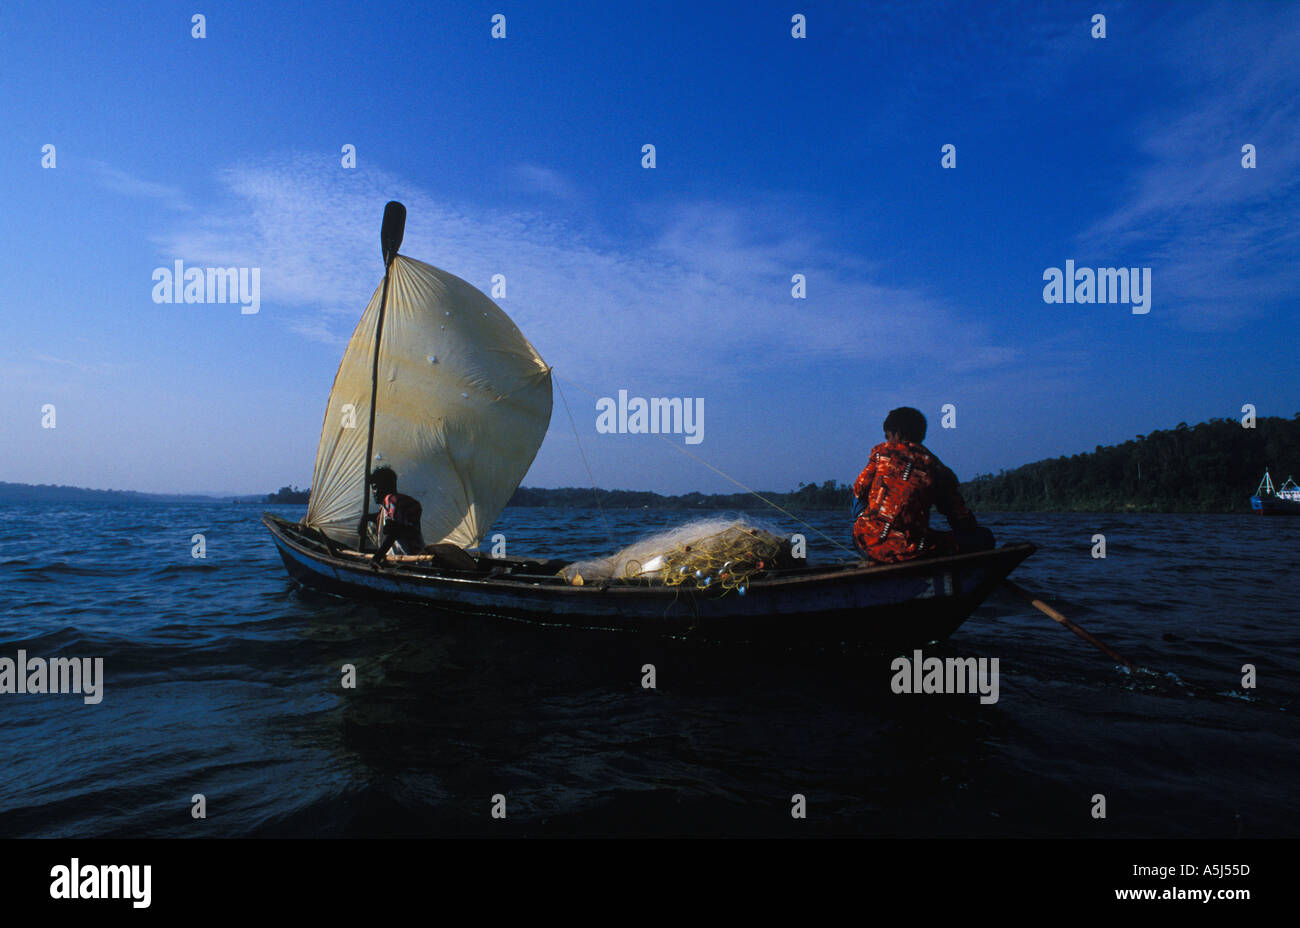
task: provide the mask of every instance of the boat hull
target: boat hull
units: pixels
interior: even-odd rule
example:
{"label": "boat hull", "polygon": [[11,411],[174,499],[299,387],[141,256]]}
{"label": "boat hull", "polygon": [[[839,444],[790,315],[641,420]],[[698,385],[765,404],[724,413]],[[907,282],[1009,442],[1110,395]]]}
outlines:
{"label": "boat hull", "polygon": [[1008,574],[1036,549],[1030,544],[1008,545],[993,551],[886,566],[836,565],[787,571],[751,581],[745,595],[717,590],[696,590],[632,583],[574,586],[537,571],[538,562],[500,561],[496,577],[402,565],[375,570],[367,558],[338,550],[310,531],[268,513],[263,516],[290,577],[304,586],[334,595],[412,602],[450,611],[522,620],[537,624],[625,632],[696,641],[773,643],[783,645],[917,646],[949,637]]}
{"label": "boat hull", "polygon": [[1252,510],[1262,515],[1300,515],[1300,502],[1267,495],[1265,496],[1252,496],[1251,501]]}

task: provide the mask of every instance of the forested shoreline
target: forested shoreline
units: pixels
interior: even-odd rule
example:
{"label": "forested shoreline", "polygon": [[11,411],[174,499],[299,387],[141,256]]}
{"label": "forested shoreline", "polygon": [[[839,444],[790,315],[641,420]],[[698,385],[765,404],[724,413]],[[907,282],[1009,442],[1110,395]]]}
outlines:
{"label": "forested shoreline", "polygon": [[1190,426],[1181,422],[1174,429],[1158,430],[1117,445],[1097,447],[1093,452],[1038,461],[997,475],[980,475],[960,486],[965,499],[976,511],[1217,512],[1249,512],[1249,502],[1267,467],[1278,486],[1290,474],[1300,474],[1300,412],[1294,418],[1258,417],[1253,428],[1245,428],[1239,420],[1222,418]]}
{"label": "forested shoreline", "polygon": [[[1008,471],[979,475],[961,484],[962,495],[974,511],[1204,512],[1249,512],[1249,500],[1267,467],[1278,486],[1290,475],[1300,475],[1300,413],[1290,418],[1260,417],[1251,429],[1235,419],[1220,418],[1190,426],[1182,422],[1172,429],[1154,431],[1117,445],[1099,446],[1092,452],[1041,460]],[[693,510],[755,510],[765,506],[750,493],[665,495],[649,491],[593,489],[589,487],[545,488],[519,487],[508,506],[527,507]],[[201,501],[214,498],[0,482],[0,501],[57,502]],[[761,491],[764,497],[790,511],[846,511],[849,505],[849,485],[835,479],[801,485],[791,492]],[[263,498],[266,503],[307,503],[310,490],[287,485]],[[238,502],[253,502],[255,498],[237,498]]]}
{"label": "forested shoreline", "polygon": [[[961,484],[962,496],[975,511],[1201,512],[1222,513],[1250,511],[1249,500],[1267,467],[1279,486],[1290,474],[1300,475],[1300,412],[1293,418],[1261,417],[1248,429],[1239,420],[1223,418],[1151,432],[1118,445],[1098,446],[1091,452],[1042,460],[996,474],[979,475]],[[510,501],[511,506],[591,507],[597,503],[607,508],[694,509],[757,509],[764,505],[748,493],[663,495],[651,492],[581,488],[544,489],[520,487]],[[793,492],[764,491],[762,496],[792,511],[848,511],[849,486],[831,479],[820,484],[802,484]]]}

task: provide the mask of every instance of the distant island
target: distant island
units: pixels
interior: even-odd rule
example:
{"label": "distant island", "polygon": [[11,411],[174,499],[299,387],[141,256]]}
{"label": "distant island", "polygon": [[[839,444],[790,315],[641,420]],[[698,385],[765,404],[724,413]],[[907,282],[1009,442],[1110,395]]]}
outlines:
{"label": "distant island", "polygon": [[[1043,460],[996,474],[983,474],[961,484],[962,495],[974,511],[1179,512],[1226,513],[1249,511],[1249,499],[1267,467],[1278,482],[1300,472],[1300,412],[1291,418],[1262,417],[1248,430],[1236,419],[1218,418],[1192,426],[1180,422],[1174,429],[1154,431],[1118,445],[1098,447],[1092,452]],[[664,495],[650,491],[519,487],[508,502],[511,507],[589,508],[691,510],[754,510],[764,506],[749,493]],[[0,482],[0,502],[44,503],[107,502],[213,502],[307,504],[311,490],[287,485],[268,495],[243,497],[164,494]],[[791,511],[843,511],[847,515],[850,487],[841,481],[802,484],[790,492],[761,491],[765,498]]]}
{"label": "distant island", "polygon": [[94,489],[61,485],[41,484],[37,485],[7,482],[0,482],[0,502],[20,502],[26,504],[49,503],[104,502],[132,503],[138,502],[215,502],[225,498],[196,494],[161,494],[109,489]]}
{"label": "distant island", "polygon": [[266,496],[264,502],[278,504],[305,504],[309,501],[310,489],[300,489],[296,487],[284,486],[277,491]]}

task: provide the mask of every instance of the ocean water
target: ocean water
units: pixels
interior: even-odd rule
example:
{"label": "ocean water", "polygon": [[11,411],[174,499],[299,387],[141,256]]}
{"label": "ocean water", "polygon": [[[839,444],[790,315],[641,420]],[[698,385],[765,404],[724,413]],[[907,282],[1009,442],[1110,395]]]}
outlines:
{"label": "ocean water", "polygon": [[[982,516],[1002,541],[1031,540],[1041,548],[1013,577],[1151,672],[1129,673],[1009,594],[997,593],[944,645],[926,655],[998,658],[1001,698],[988,706],[972,695],[898,695],[890,691],[890,655],[834,655],[666,646],[633,637],[574,632],[406,606],[348,601],[299,590],[288,580],[254,505],[142,504],[0,509],[0,657],[98,657],[104,660],[103,702],[87,706],[78,695],[0,694],[5,775],[0,781],[0,836],[838,835],[871,836],[1300,836],[1300,705],[1300,521],[1238,516],[1023,514]],[[499,520],[513,556],[589,556],[687,518],[688,513],[518,509]],[[842,540],[848,527],[838,514],[819,514],[809,520]],[[834,558],[831,546],[810,534],[812,559]],[[658,689],[640,687],[644,663],[656,664]],[[1107,536],[1107,558],[1091,557],[1094,532]],[[790,816],[793,794],[806,797],[807,819]],[[355,690],[340,686],[344,663],[358,671]],[[190,556],[195,532],[206,537],[206,559]],[[494,794],[505,796],[506,819],[492,818]],[[1106,796],[1106,818],[1092,817],[1094,794]],[[1256,667],[1257,687],[1242,689],[1246,664]],[[190,814],[195,794],[205,797],[206,819]],[[296,518],[302,506],[273,509]]]}

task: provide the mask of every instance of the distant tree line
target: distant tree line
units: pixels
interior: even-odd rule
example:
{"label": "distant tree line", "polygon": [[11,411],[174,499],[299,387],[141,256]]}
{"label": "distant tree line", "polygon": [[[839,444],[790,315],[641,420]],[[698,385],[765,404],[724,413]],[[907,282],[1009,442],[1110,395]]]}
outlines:
{"label": "distant tree line", "polygon": [[[1267,466],[1278,485],[1290,475],[1300,475],[1300,412],[1293,418],[1261,417],[1250,430],[1235,419],[1221,418],[1191,426],[1184,422],[1172,429],[1154,431],[1118,445],[1097,447],[1093,452],[1042,460],[994,475],[984,473],[960,485],[963,498],[976,511],[1059,511],[1248,512],[1250,499]],[[764,507],[751,493],[668,495],[645,491],[569,487],[556,489],[518,487],[508,506],[569,508],[746,510]],[[765,498],[791,511],[846,511],[850,502],[850,486],[833,479],[820,483],[803,483],[790,492],[760,491]],[[270,503],[307,503],[311,489],[284,487],[265,498]]]}
{"label": "distant tree line", "polygon": [[1169,430],[1155,431],[1115,446],[1097,446],[1094,452],[1043,460],[1008,471],[978,476],[960,486],[964,498],[975,511],[1081,511],[1248,512],[1249,502],[1267,467],[1278,485],[1290,474],[1300,474],[1300,415],[1293,418],[1258,417],[1254,428],[1245,428],[1238,419],[1218,418],[1190,427],[1184,422]]}
{"label": "distant tree line", "polygon": [[[508,505],[527,507],[588,508],[598,505],[611,509],[702,509],[725,510],[760,509],[765,505],[751,493],[707,494],[696,492],[678,495],[665,495],[648,491],[610,490],[587,488],[562,488],[552,489],[519,487]],[[827,479],[823,484],[800,484],[797,490],[790,492],[760,491],[762,496],[787,509],[814,510],[847,510],[850,501],[848,485]]]}
{"label": "distant tree line", "polygon": [[123,502],[146,500],[154,497],[133,491],[91,489],[60,485],[43,484],[39,485],[0,482],[0,501],[12,501],[28,503],[39,502],[84,502],[97,501],[110,502],[114,501]]}

